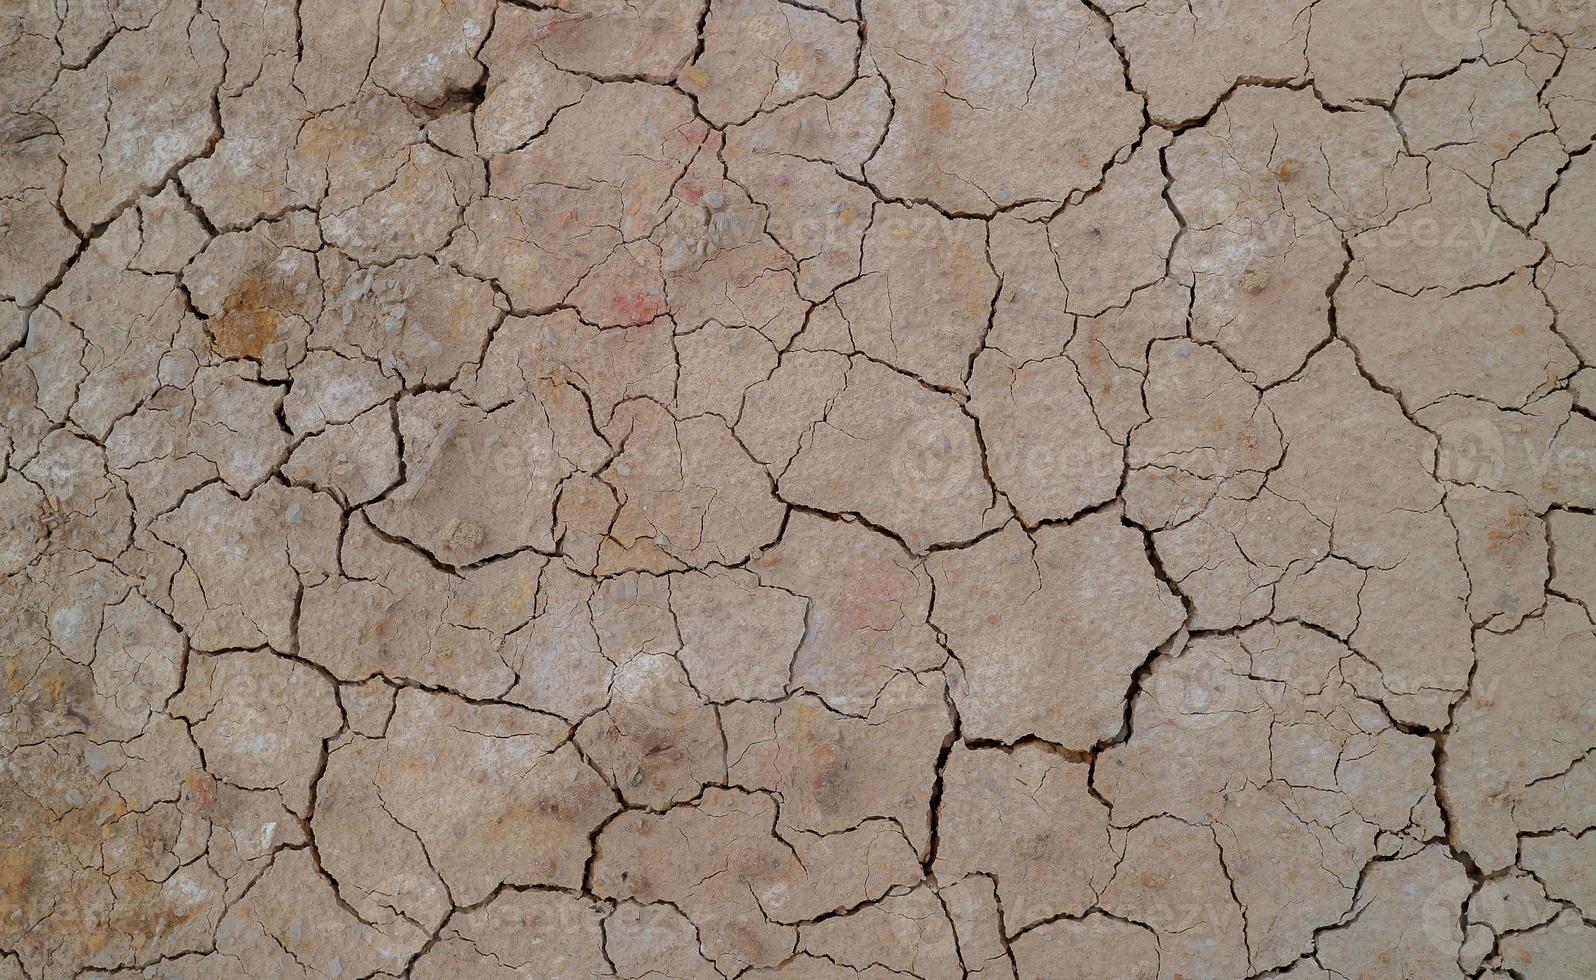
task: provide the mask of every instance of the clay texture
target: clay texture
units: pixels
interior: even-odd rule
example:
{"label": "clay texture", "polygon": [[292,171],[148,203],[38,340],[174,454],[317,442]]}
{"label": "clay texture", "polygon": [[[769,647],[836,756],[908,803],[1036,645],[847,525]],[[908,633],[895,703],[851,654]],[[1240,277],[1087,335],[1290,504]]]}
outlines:
{"label": "clay texture", "polygon": [[1596,4],[1572,0],[25,0],[0,13],[0,980],[251,978],[637,980],[1589,980],[1596,963]]}

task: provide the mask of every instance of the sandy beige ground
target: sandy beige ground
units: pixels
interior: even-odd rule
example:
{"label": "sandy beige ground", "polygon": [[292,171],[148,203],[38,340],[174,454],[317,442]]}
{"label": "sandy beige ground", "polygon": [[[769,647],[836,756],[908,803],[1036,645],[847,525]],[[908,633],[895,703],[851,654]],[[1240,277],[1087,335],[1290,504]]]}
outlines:
{"label": "sandy beige ground", "polygon": [[1162,980],[1585,980],[1596,975],[1596,21],[1587,0],[15,0],[0,18],[0,978],[442,978]]}

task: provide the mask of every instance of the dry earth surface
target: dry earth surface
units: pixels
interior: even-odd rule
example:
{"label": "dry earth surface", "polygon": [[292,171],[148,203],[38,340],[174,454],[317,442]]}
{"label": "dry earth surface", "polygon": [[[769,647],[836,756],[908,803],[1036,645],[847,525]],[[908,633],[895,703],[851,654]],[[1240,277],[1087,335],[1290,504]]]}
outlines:
{"label": "dry earth surface", "polygon": [[11,0],[0,17],[0,978],[546,978],[868,980],[1184,978],[1589,980],[1596,972],[1596,5],[1568,0]]}

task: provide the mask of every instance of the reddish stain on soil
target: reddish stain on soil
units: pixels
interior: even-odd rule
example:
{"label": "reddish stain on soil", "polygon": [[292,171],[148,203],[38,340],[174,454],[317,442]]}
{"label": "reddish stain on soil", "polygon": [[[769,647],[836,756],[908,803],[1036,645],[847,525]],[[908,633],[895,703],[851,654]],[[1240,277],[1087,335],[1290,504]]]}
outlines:
{"label": "reddish stain on soil", "polygon": [[285,318],[273,305],[287,306],[292,299],[290,291],[280,283],[266,279],[257,272],[246,276],[225,302],[223,315],[211,322],[212,349],[221,356],[232,358],[259,358],[277,337]]}

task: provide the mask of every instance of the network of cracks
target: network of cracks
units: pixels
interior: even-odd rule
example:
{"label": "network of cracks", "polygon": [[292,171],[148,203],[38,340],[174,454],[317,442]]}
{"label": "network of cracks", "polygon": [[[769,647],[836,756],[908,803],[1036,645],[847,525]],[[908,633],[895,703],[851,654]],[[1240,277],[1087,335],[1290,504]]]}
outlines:
{"label": "network of cracks", "polygon": [[1586,980],[1596,972],[1596,419],[1596,79],[1596,6],[1578,0],[63,0],[0,11],[0,978],[950,979]]}

